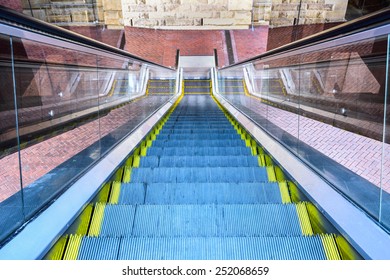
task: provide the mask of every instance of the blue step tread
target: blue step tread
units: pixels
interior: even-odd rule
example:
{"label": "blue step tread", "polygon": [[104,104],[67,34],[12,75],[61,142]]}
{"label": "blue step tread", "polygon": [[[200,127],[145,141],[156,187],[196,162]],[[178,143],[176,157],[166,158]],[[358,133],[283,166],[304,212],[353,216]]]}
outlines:
{"label": "blue step tread", "polygon": [[217,205],[213,204],[193,205],[118,205],[108,204],[105,208],[102,224],[99,236],[120,237],[118,236],[157,237],[216,237],[239,236],[298,236],[302,234],[296,208],[294,204],[229,204]]}
{"label": "blue step tread", "polygon": [[135,183],[123,183],[121,187],[118,203],[121,204],[209,204],[249,204],[282,203],[279,187],[277,183],[174,183],[155,183],[151,184]]}
{"label": "blue step tread", "polygon": [[[245,183],[203,183],[199,184],[193,183],[187,183],[171,184],[157,183],[153,184],[147,185],[146,190],[145,204],[239,204],[272,203],[282,203],[279,187],[277,183]],[[125,203],[132,200],[125,197],[125,193],[123,193],[122,201]],[[126,189],[126,185],[121,188]]]}
{"label": "blue step tread", "polygon": [[130,260],[242,260],[326,260],[326,254],[322,246],[321,236],[297,237],[245,237],[181,238],[180,237],[170,238],[125,237],[121,238],[97,237],[83,237],[78,255],[78,259],[87,260],[109,259]]}
{"label": "blue step tread", "polygon": [[236,133],[236,132],[233,127],[229,128],[223,128],[219,129],[215,128],[209,129],[201,129],[203,128],[197,129],[179,129],[181,128],[175,129],[177,128],[169,129],[162,129],[160,132],[160,134],[206,134],[210,133],[227,134]]}
{"label": "blue step tread", "polygon": [[147,151],[147,155],[152,156],[208,156],[238,156],[242,155],[247,156],[252,156],[251,149],[244,147],[157,147],[151,146]]}
{"label": "blue step tread", "polygon": [[133,236],[164,237],[206,237],[239,236],[297,236],[302,234],[298,217],[295,205],[291,204],[230,204],[228,205],[138,205],[135,218],[134,217]]}
{"label": "blue step tread", "polygon": [[163,140],[157,139],[151,144],[155,147],[246,147],[245,143],[246,142],[240,139],[231,140],[227,139],[213,140]]}
{"label": "blue step tread", "polygon": [[194,167],[188,168],[184,167],[180,168],[170,168],[161,167],[157,168],[134,168],[131,173],[131,182],[138,183],[245,183],[268,182],[268,177],[266,168],[262,167],[206,167],[205,168],[199,167]]}
{"label": "blue step tread", "polygon": [[255,156],[160,156],[162,157],[154,156],[146,156],[141,158],[140,163],[140,167],[148,167],[152,168],[161,167],[259,167],[258,158]]}
{"label": "blue step tread", "polygon": [[238,133],[232,134],[186,134],[182,133],[184,134],[158,134],[156,138],[158,140],[165,140],[169,139],[174,140],[218,140],[227,139],[225,140],[232,139],[241,139],[241,137]]}

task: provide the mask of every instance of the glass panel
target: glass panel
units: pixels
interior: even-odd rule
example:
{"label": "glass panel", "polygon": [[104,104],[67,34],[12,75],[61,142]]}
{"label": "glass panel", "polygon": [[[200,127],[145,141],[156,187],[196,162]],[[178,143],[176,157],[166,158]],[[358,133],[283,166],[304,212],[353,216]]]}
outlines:
{"label": "glass panel", "polygon": [[302,57],[301,74],[301,109],[303,116],[300,120],[300,139],[303,144],[299,154],[321,173],[326,174],[329,180],[350,198],[362,206],[368,213],[377,218],[379,214],[379,197],[381,150],[382,130],[383,125],[385,72],[386,38],[376,38],[309,53],[305,53]]}
{"label": "glass panel", "polygon": [[16,118],[16,114],[14,98],[14,92],[12,68],[11,45],[10,37],[0,35],[0,69],[1,67],[0,83],[0,174],[0,240],[4,239],[8,235],[24,222],[23,207],[23,199],[21,189],[21,183],[17,135]]}
{"label": "glass panel", "polygon": [[[250,96],[230,97],[224,88],[227,78],[242,71],[243,65],[219,71],[220,91],[240,109],[294,152],[304,161],[310,165],[337,189],[363,208],[367,213],[390,228],[389,202],[388,191],[390,179],[389,171],[388,130],[386,132],[385,154],[382,159],[382,151],[385,96],[387,36],[363,39],[358,35],[332,41],[332,46],[327,42],[262,58],[246,65],[243,72]],[[338,44],[347,40],[351,43]]]}
{"label": "glass panel", "polygon": [[[390,228],[390,126],[390,109],[389,88],[390,84],[389,74],[390,74],[389,69],[390,47],[388,43],[387,50],[387,69],[386,90],[387,88],[385,99],[386,113],[384,116],[386,125],[384,128],[384,138],[382,154],[382,170],[380,178],[381,188],[381,200],[380,217],[379,221],[384,224],[386,228]],[[388,42],[390,42],[390,35],[388,38]]]}
{"label": "glass panel", "polygon": [[33,215],[41,206],[50,201],[63,190],[83,170],[99,158],[100,154],[99,145],[89,146],[99,140],[99,123],[90,119],[96,117],[95,111],[98,106],[97,94],[91,86],[96,80],[96,57],[81,52],[28,40],[18,39],[14,42],[15,52],[16,92],[17,91],[20,134],[22,145],[21,156],[25,213],[27,217]]}

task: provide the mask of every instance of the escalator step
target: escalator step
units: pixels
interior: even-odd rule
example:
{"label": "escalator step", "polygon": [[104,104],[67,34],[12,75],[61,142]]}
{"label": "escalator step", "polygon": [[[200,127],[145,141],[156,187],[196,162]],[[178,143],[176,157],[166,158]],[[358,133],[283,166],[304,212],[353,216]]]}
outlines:
{"label": "escalator step", "polygon": [[145,185],[142,183],[123,183],[121,187],[120,196],[119,194],[118,204],[130,204],[128,205],[145,204],[146,189]]}
{"label": "escalator step", "polygon": [[156,147],[246,147],[245,142],[239,139],[235,140],[170,140],[166,141],[160,140],[158,139],[153,142],[153,146]]}
{"label": "escalator step", "polygon": [[141,158],[140,167],[148,167],[152,168],[161,167],[259,167],[258,158],[254,156],[174,156],[168,157],[147,156]]}
{"label": "escalator step", "polygon": [[131,176],[131,182],[140,183],[190,183],[188,182],[197,183],[244,183],[267,182],[268,178],[266,168],[262,167],[214,167],[202,168],[198,167],[186,168],[187,167],[179,168],[133,168]]}
{"label": "escalator step", "polygon": [[124,260],[210,260],[314,260],[326,260],[326,256],[319,236],[311,237],[253,237],[201,238],[202,237],[194,238],[135,238],[131,237],[123,238],[119,252],[118,258]]}
{"label": "escalator step", "polygon": [[151,146],[147,151],[147,155],[154,156],[213,156],[222,156],[226,155],[233,156],[238,156],[242,155],[247,156],[251,156],[252,154],[250,149],[246,147],[155,147]]}
{"label": "escalator step", "polygon": [[225,140],[234,139],[241,139],[240,135],[236,133],[232,134],[213,134],[209,133],[211,134],[198,134],[200,135],[194,134],[159,134],[157,137],[158,140],[168,140],[166,139],[175,140],[218,140],[227,139]]}
{"label": "escalator step", "polygon": [[219,129],[215,128],[211,129],[201,129],[203,128],[197,129],[196,128],[190,129],[175,129],[177,128],[169,129],[162,129],[160,132],[160,134],[183,134],[181,133],[188,134],[195,134],[193,133],[200,134],[207,134],[212,133],[225,134],[236,133],[236,132],[233,127],[229,128],[223,128]]}
{"label": "escalator step", "polygon": [[297,236],[302,235],[296,210],[295,205],[291,204],[232,204],[228,205],[138,205],[134,222],[133,236],[144,237],[212,237],[245,236]]}
{"label": "escalator step", "polygon": [[136,207],[132,205],[112,205],[108,204],[105,208],[104,215],[100,232],[99,236],[124,236],[132,234],[134,217],[135,215],[135,211]]}
{"label": "escalator step", "polygon": [[120,238],[100,237],[96,238],[97,237],[89,237],[87,236],[82,238],[77,259],[82,260],[116,260],[118,257],[118,253],[120,242]]}
{"label": "escalator step", "polygon": [[[282,203],[281,197],[278,184],[274,183],[249,183],[245,184],[217,183],[202,183],[204,184],[189,183],[171,184],[158,183],[148,185],[146,193],[145,204],[234,204],[277,203]],[[124,193],[120,201],[125,204],[132,201],[132,198],[127,198]],[[122,186],[123,190],[131,187],[131,183],[127,186]]]}

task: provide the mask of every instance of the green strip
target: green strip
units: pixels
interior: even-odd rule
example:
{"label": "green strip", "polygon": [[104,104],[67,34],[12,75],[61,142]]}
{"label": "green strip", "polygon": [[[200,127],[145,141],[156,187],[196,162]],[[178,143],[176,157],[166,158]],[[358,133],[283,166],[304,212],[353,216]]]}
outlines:
{"label": "green strip", "polygon": [[46,256],[43,258],[46,260],[61,260],[63,257],[68,239],[68,235],[63,235],[65,236],[61,236],[60,238],[50,250]]}
{"label": "green strip", "polygon": [[63,259],[66,260],[77,260],[78,255],[80,246],[82,241],[82,236],[80,235],[70,235],[68,243]]}
{"label": "green strip", "polygon": [[296,208],[301,227],[302,233],[304,236],[309,236],[313,235],[313,231],[311,225],[309,217],[305,203],[297,203],[296,206]]}
{"label": "green strip", "polygon": [[291,200],[287,184],[287,182],[285,181],[281,182],[279,182],[279,187],[282,200],[282,203],[285,204],[291,203]]}
{"label": "green strip", "polygon": [[119,198],[121,187],[121,183],[116,181],[112,182],[112,183],[109,202],[111,204],[118,204]]}
{"label": "green strip", "polygon": [[328,260],[341,260],[341,258],[333,235],[321,235],[321,239],[324,249],[326,256]]}
{"label": "green strip", "polygon": [[100,233],[102,223],[104,215],[105,208],[105,204],[103,203],[97,203],[95,206],[93,215],[91,223],[88,234],[90,236],[98,236]]}
{"label": "green strip", "polygon": [[274,166],[267,166],[266,168],[268,176],[268,181],[271,182],[277,182],[276,176],[274,168]]}

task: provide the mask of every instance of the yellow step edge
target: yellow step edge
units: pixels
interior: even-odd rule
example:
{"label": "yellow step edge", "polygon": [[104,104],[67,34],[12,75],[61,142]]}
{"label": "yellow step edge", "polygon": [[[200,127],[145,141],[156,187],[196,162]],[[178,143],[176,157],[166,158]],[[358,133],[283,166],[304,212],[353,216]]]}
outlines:
{"label": "yellow step edge", "polygon": [[125,167],[124,169],[124,173],[122,182],[127,183],[129,183],[131,180],[131,174],[132,168],[130,167]]}
{"label": "yellow step edge", "polygon": [[264,154],[260,154],[258,157],[258,162],[260,167],[264,167],[267,166],[266,163],[265,156]]}
{"label": "yellow step edge", "polygon": [[88,234],[90,236],[99,236],[101,228],[104,215],[105,207],[106,204],[102,203],[96,203],[95,206],[93,216],[91,222],[91,223]]}
{"label": "yellow step edge", "polygon": [[275,173],[274,166],[267,166],[266,168],[268,177],[268,181],[271,182],[277,182],[276,174]]}
{"label": "yellow step edge", "polygon": [[147,154],[147,147],[141,147],[140,156],[146,156]]}
{"label": "yellow step edge", "polygon": [[115,174],[113,178],[114,181],[122,181],[124,170],[124,168],[122,167],[118,169]]}
{"label": "yellow step edge", "polygon": [[281,182],[286,180],[284,174],[282,170],[279,166],[274,166],[275,174],[276,174],[276,178],[278,182]]}
{"label": "yellow step edge", "polygon": [[284,204],[288,204],[291,203],[291,200],[288,188],[287,182],[285,181],[278,183],[281,196],[283,205]]}
{"label": "yellow step edge", "polygon": [[253,156],[257,156],[258,155],[257,150],[257,146],[252,146],[251,149],[251,153]]}
{"label": "yellow step edge", "polygon": [[140,156],[135,156],[134,155],[133,160],[131,167],[139,168],[138,167],[140,166],[140,162],[141,158]]}
{"label": "yellow step edge", "polygon": [[300,222],[300,226],[302,231],[302,234],[305,236],[309,236],[313,235],[313,232],[309,216],[305,203],[297,203],[296,206],[296,208],[298,216]]}
{"label": "yellow step edge", "polygon": [[59,238],[59,239],[55,244],[50,250],[48,254],[43,258],[46,260],[62,260],[66,247],[66,245],[68,241],[68,235],[64,235]]}
{"label": "yellow step edge", "polygon": [[79,250],[82,240],[82,236],[80,235],[70,235],[68,241],[67,247],[64,255],[63,260],[77,260],[78,254],[79,254]]}
{"label": "yellow step edge", "polygon": [[125,166],[133,166],[134,164],[134,159],[136,156],[134,155],[132,155],[128,157],[125,162]]}
{"label": "yellow step edge", "polygon": [[119,198],[121,187],[121,183],[117,181],[113,181],[112,184],[111,188],[110,197],[108,202],[111,204],[118,204]]}
{"label": "yellow step edge", "polygon": [[335,240],[334,235],[330,234],[323,234],[322,236],[321,234],[321,239],[324,249],[326,256],[328,260],[341,260],[341,257],[338,249],[337,244]]}
{"label": "yellow step edge", "polygon": [[82,235],[86,235],[88,231],[88,229],[90,222],[93,210],[93,206],[92,204],[88,204],[84,210],[82,212],[78,218],[78,225],[74,233],[75,234]]}

